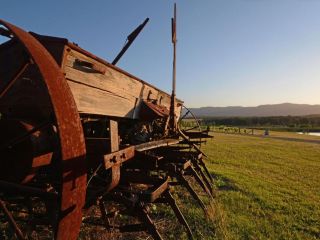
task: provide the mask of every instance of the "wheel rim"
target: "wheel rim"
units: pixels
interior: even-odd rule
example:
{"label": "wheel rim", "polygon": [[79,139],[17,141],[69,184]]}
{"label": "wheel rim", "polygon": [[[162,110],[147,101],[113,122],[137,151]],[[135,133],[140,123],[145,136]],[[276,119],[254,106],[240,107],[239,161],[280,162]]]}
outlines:
{"label": "wheel rim", "polygon": [[61,160],[60,164],[61,172],[60,178],[61,184],[59,191],[60,196],[58,205],[59,205],[58,219],[56,223],[54,235],[56,239],[77,239],[81,223],[82,217],[81,210],[85,202],[86,186],[85,146],[83,133],[79,116],[73,96],[61,70],[51,55],[33,36],[21,29],[0,19],[0,24],[6,27],[23,46],[28,53],[34,64],[36,64],[46,86],[48,91],[55,116],[55,120],[57,125],[59,138],[59,143],[61,151]]}

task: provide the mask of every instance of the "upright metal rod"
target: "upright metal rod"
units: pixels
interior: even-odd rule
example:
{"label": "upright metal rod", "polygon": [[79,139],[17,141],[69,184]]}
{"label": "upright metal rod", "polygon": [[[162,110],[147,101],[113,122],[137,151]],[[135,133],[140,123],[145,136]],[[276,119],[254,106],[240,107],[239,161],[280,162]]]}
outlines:
{"label": "upright metal rod", "polygon": [[171,19],[172,29],[172,33],[173,53],[173,72],[172,87],[172,91],[170,108],[169,125],[170,131],[171,133],[175,133],[177,128],[177,124],[175,112],[176,100],[176,44],[177,40],[176,35],[176,2],[174,5],[174,18]]}
{"label": "upright metal rod", "polygon": [[173,95],[175,95],[176,91],[176,41],[177,43],[176,34],[176,3],[174,6],[174,18],[172,18],[172,34],[173,52],[173,74],[172,91]]}

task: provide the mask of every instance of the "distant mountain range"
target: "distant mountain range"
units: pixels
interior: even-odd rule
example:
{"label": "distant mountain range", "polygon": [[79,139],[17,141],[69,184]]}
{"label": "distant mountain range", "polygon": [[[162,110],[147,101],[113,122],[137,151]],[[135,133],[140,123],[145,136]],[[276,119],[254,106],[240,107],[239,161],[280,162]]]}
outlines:
{"label": "distant mountain range", "polygon": [[234,117],[238,116],[245,117],[245,116],[249,117],[258,116],[256,117],[271,116],[289,116],[287,115],[296,116],[313,115],[320,114],[320,105],[299,104],[285,103],[280,104],[261,105],[254,107],[230,106],[226,107],[212,107],[190,108],[190,110],[198,117],[205,117],[203,116],[212,117]]}

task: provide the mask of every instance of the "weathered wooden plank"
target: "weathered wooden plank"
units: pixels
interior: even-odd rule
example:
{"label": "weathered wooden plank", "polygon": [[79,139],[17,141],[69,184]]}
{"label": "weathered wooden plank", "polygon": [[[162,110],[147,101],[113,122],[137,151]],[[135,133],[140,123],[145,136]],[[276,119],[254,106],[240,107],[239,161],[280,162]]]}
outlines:
{"label": "weathered wooden plank", "polygon": [[77,83],[67,80],[77,105],[79,113],[99,114],[103,115],[120,117],[133,118],[133,114],[135,106],[135,102],[129,100],[109,93],[105,91],[98,89],[92,88],[82,84]]}
{"label": "weathered wooden plank", "polygon": [[133,101],[138,97],[139,97],[139,90],[137,94],[134,94],[134,89],[130,92],[129,90],[127,91],[118,87],[109,80],[98,74],[90,74],[71,68],[67,66],[66,68],[65,66],[66,72],[66,79],[71,81],[85,86],[89,88],[100,90],[113,95]]}
{"label": "weathered wooden plank", "polygon": [[[101,114],[120,117],[139,118],[138,114],[141,106],[142,100],[153,100],[157,101],[168,108],[170,107],[170,96],[167,94],[149,85],[135,79],[131,77],[84,54],[75,50],[68,48],[64,61],[63,68],[70,87],[75,97],[79,112]],[[178,114],[179,109],[177,109]]]}
{"label": "weathered wooden plank", "polygon": [[[85,83],[93,87],[112,92],[119,95],[126,97],[127,95],[135,97],[135,98],[139,96],[143,84],[111,68],[106,66],[99,62],[73,50],[70,50],[68,54],[64,63],[64,71],[66,74],[66,78],[83,83]],[[87,68],[81,66],[77,64],[77,60],[87,61],[101,68],[105,68],[105,74],[95,72]]]}
{"label": "weathered wooden plank", "polygon": [[118,122],[113,120],[109,120],[109,128],[110,146],[111,152],[115,152],[119,150],[119,144],[118,127]]}

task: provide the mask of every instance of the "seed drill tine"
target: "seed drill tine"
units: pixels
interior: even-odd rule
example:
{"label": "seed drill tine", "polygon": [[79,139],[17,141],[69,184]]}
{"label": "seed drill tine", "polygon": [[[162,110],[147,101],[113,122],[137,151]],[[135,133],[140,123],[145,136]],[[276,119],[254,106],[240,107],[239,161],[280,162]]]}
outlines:
{"label": "seed drill tine", "polygon": [[212,190],[207,187],[207,186],[202,180],[198,174],[193,168],[191,165],[187,170],[188,170],[191,175],[192,175],[202,188],[204,191],[205,192],[206,192],[208,196],[212,198],[213,197],[210,190]]}
{"label": "seed drill tine", "polygon": [[205,172],[209,178],[211,182],[212,183],[213,183],[213,179],[204,162],[203,161],[202,157],[199,161],[200,165],[202,166],[205,171]]}
{"label": "seed drill tine", "polygon": [[180,128],[178,128],[178,131],[180,135],[190,146],[194,147],[197,151],[198,152],[202,154],[203,156],[207,157],[207,156],[198,146],[191,142],[187,136],[182,132]]}
{"label": "seed drill tine", "polygon": [[193,236],[190,228],[182,213],[177,205],[175,200],[171,194],[169,190],[167,192],[166,190],[165,196],[164,194],[165,200],[170,206],[174,212],[179,221],[182,225],[184,225],[188,235],[189,239],[192,240],[193,238]]}
{"label": "seed drill tine", "polygon": [[209,181],[207,177],[204,173],[200,167],[200,171],[199,172],[201,177],[204,181],[206,184],[206,185],[209,189],[211,193],[212,196],[213,192],[213,187],[211,181]]}
{"label": "seed drill tine", "polygon": [[[197,152],[202,153],[203,156],[207,157],[205,153],[197,146],[194,143],[190,142],[190,141],[186,135],[181,131],[182,130],[178,128],[179,133],[182,138],[190,145],[194,147],[197,151]],[[204,164],[202,157],[200,160],[199,158],[200,165],[203,167],[211,182],[213,183],[213,179],[206,166],[205,163]]]}
{"label": "seed drill tine", "polygon": [[148,214],[147,209],[140,203],[138,207],[137,205],[135,209],[137,214],[137,215],[141,222],[145,224],[148,232],[152,236],[154,240],[163,240],[163,239],[158,231],[155,226],[152,220]]}
{"label": "seed drill tine", "polygon": [[[202,152],[200,148],[193,143],[191,142],[190,141],[186,135],[181,131],[182,130],[178,128],[179,133],[182,138],[190,145],[194,147],[197,151],[197,152],[202,153],[203,156],[207,157],[207,156],[203,151]],[[202,159],[203,158],[199,159],[200,165],[203,167],[211,182],[213,183],[213,181],[212,177],[209,172],[205,164]]]}
{"label": "seed drill tine", "polygon": [[192,196],[199,204],[203,210],[206,215],[208,214],[207,211],[207,209],[203,202],[198,195],[194,190],[189,183],[185,178],[183,175],[184,174],[180,174],[176,177],[178,177],[182,185],[184,185],[188,190]]}
{"label": "seed drill tine", "polygon": [[198,163],[198,161],[193,161],[193,165],[195,169],[194,170],[198,173],[199,173],[202,179],[205,183],[208,188],[209,188],[211,194],[212,196],[213,191],[212,184],[208,179],[207,177],[202,170]]}
{"label": "seed drill tine", "polygon": [[107,212],[103,201],[101,200],[100,199],[98,203],[101,214],[101,217],[103,221],[104,222],[107,229],[108,229],[112,228],[110,227],[110,223],[108,218],[107,216]]}
{"label": "seed drill tine", "polygon": [[2,209],[4,213],[4,214],[12,228],[14,229],[16,235],[19,240],[23,240],[27,239],[22,232],[16,223],[12,215],[8,209],[7,208],[5,203],[0,199],[0,209]]}

